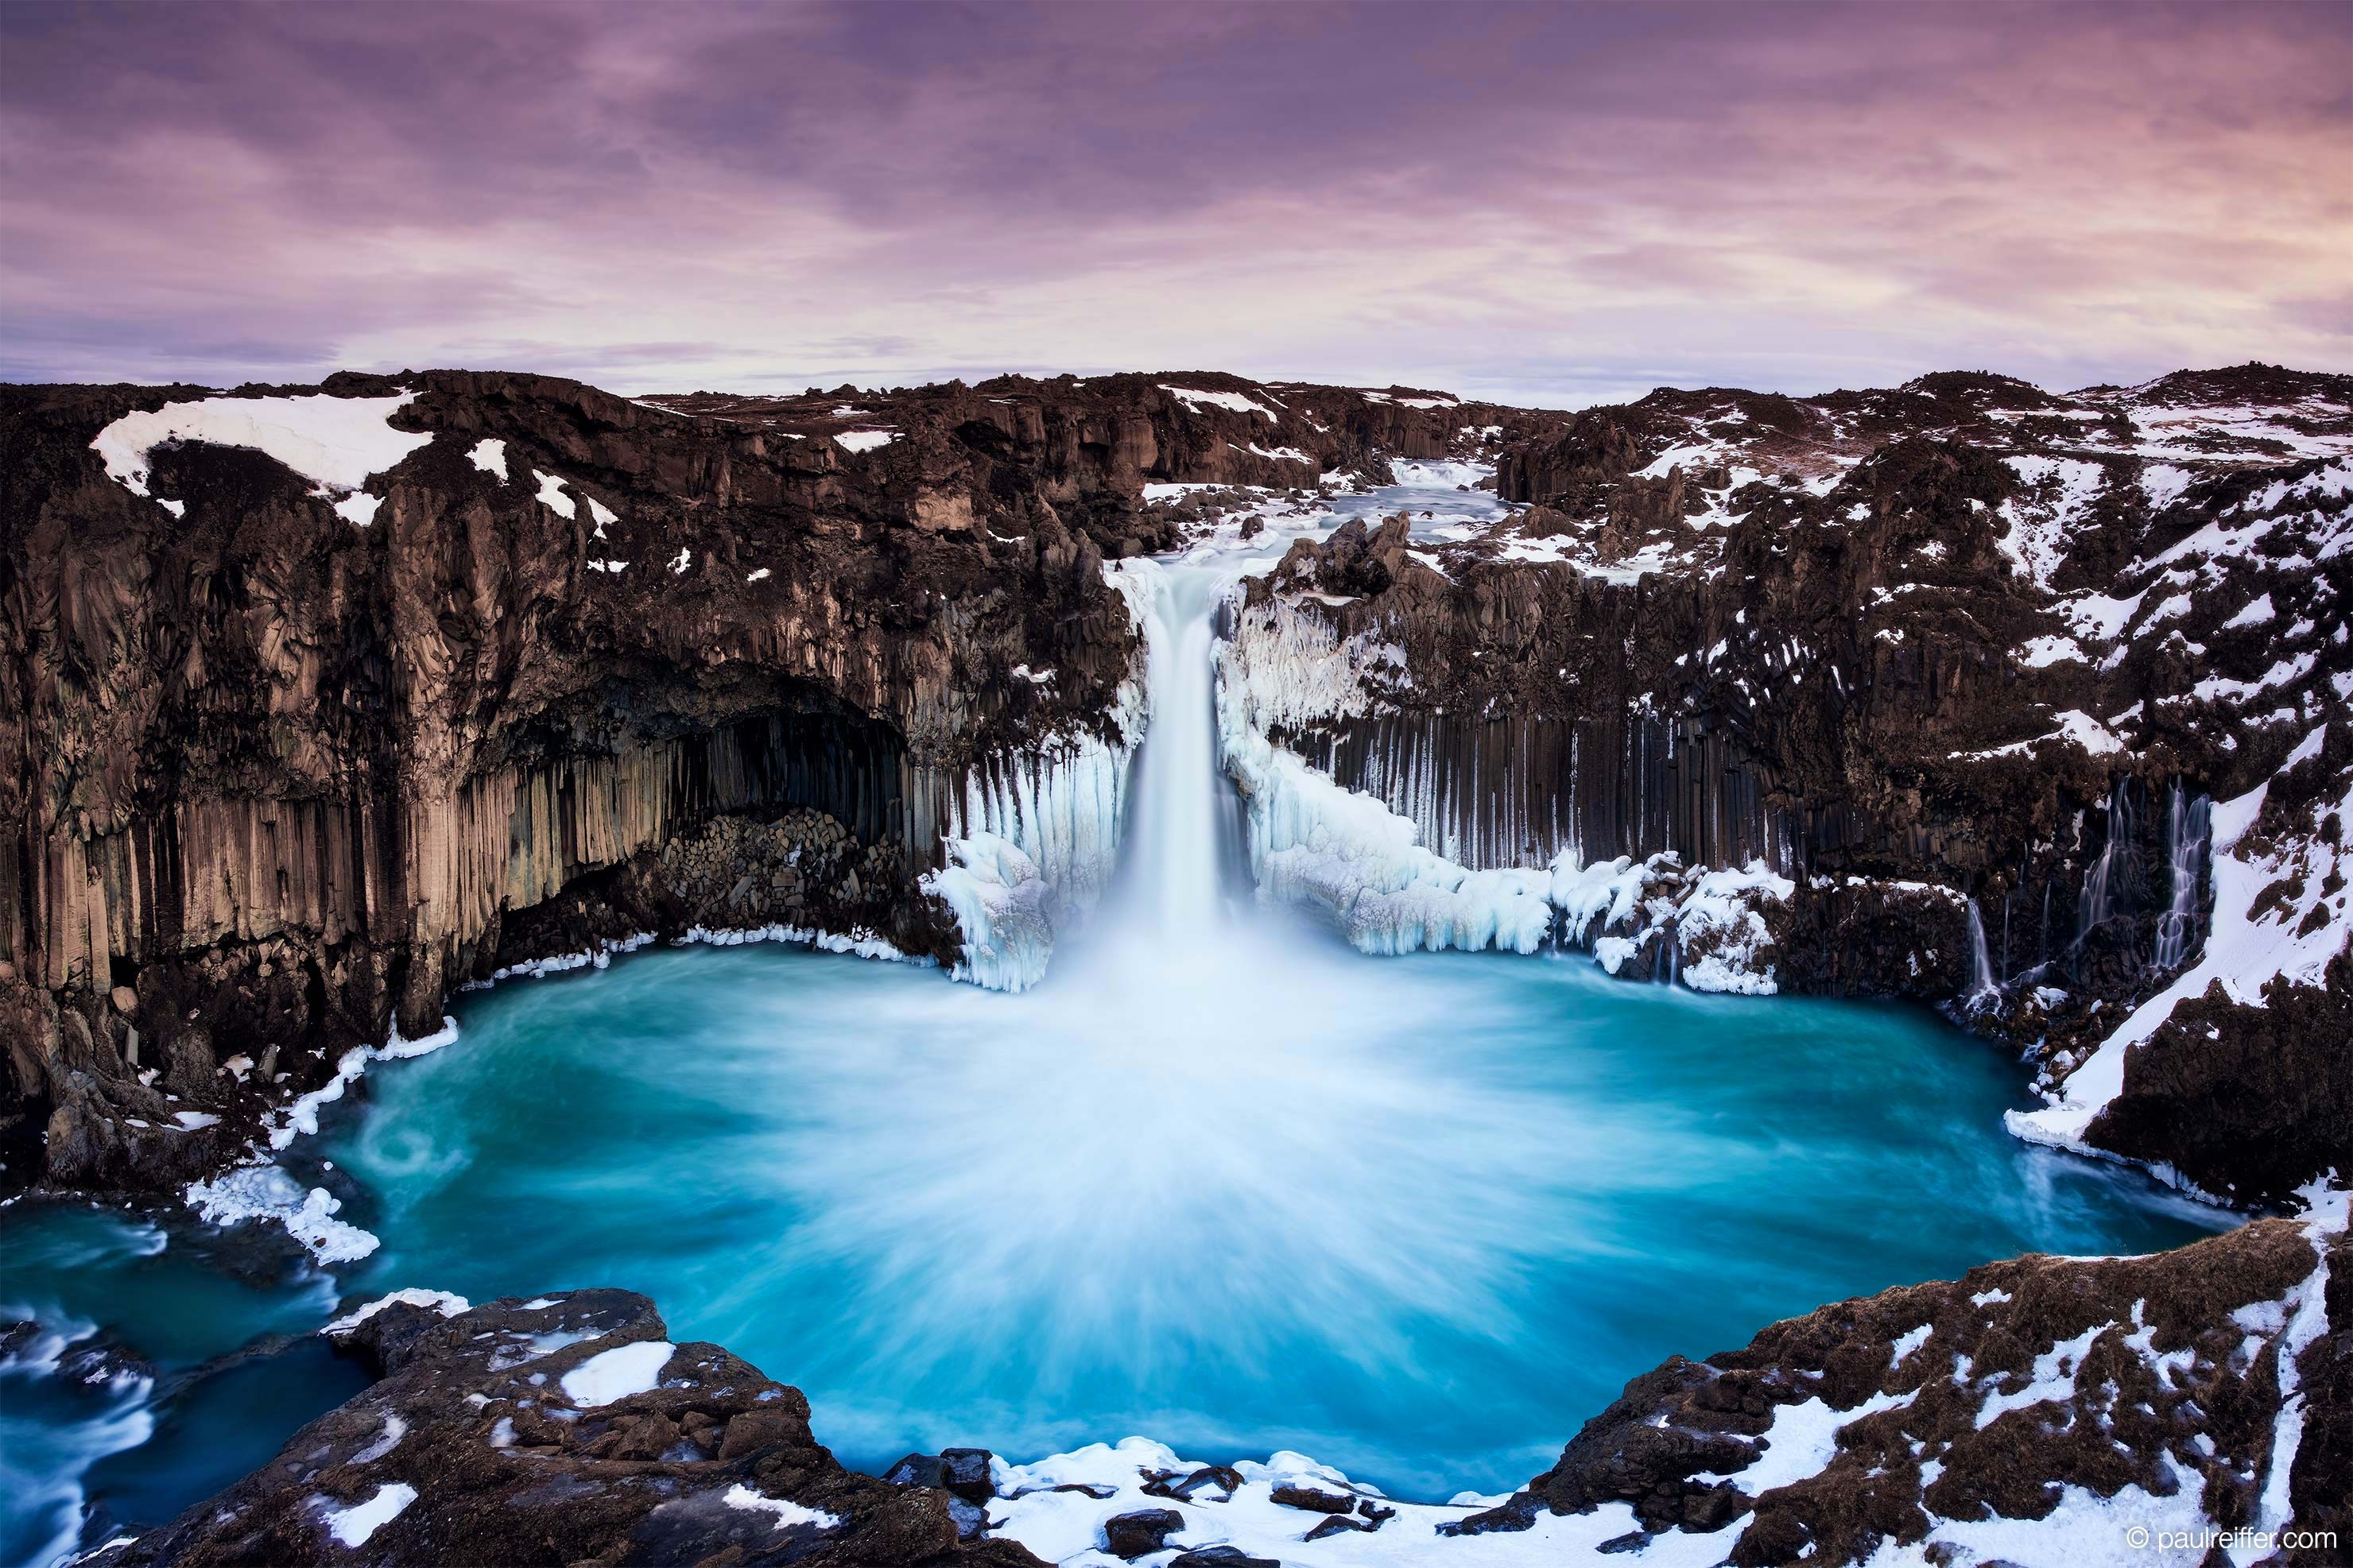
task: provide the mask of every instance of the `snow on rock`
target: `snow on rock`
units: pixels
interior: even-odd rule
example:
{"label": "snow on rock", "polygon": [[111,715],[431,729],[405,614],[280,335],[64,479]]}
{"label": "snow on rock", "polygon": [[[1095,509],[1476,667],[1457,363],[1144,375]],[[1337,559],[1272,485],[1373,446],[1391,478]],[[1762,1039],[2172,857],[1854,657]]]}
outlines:
{"label": "snow on rock", "polygon": [[[1440,1531],[1498,1500],[1466,1495],[1447,1505],[1396,1501],[1302,1454],[1286,1451],[1229,1467],[1241,1484],[1230,1490],[1213,1483],[1176,1500],[1144,1489],[1155,1476],[1189,1477],[1208,1468],[1158,1443],[1132,1436],[1113,1446],[1096,1444],[1022,1466],[996,1460],[991,1474],[998,1495],[987,1504],[991,1537],[1012,1540],[1049,1563],[1116,1564],[1103,1549],[1106,1521],[1147,1508],[1174,1510],[1184,1522],[1167,1536],[1167,1547],[1177,1551],[1224,1546],[1262,1560],[1362,1568],[1460,1563],[1469,1568],[1535,1568],[1538,1565],[1596,1560],[1599,1548],[1641,1529],[1629,1504],[1610,1501],[1589,1512],[1560,1516],[1540,1511],[1525,1532],[1449,1536]],[[1727,1540],[1671,1531],[1652,1538],[1634,1561],[1650,1568],[1707,1568],[1722,1560]],[[1355,1501],[1354,1528],[1331,1529],[1331,1514],[1276,1503],[1273,1492],[1293,1486]],[[1326,1532],[1310,1544],[1305,1537],[1321,1527]]]}
{"label": "snow on rock", "polygon": [[902,433],[894,430],[864,429],[837,433],[832,439],[846,450],[855,453],[862,453],[879,448],[899,439]]}
{"label": "snow on rock", "polygon": [[1763,959],[1771,939],[1759,900],[1787,901],[1794,891],[1794,882],[1774,873],[1760,860],[1741,870],[1714,870],[1701,875],[1676,910],[1674,933],[1681,952],[1677,975],[1685,985],[1698,991],[1764,995],[1778,991],[1773,967]]}
{"label": "snow on rock", "polygon": [[430,433],[396,430],[387,423],[393,414],[416,399],[416,393],[404,392],[386,396],[349,398],[325,395],[213,398],[164,405],[160,410],[132,412],[106,426],[90,444],[102,459],[109,476],[136,494],[147,496],[148,457],[155,446],[174,440],[257,448],[313,482],[344,493],[360,489],[371,476],[389,468],[434,438]]}
{"label": "snow on rock", "polygon": [[540,484],[534,499],[568,520],[576,519],[577,510],[575,500],[564,492],[568,481],[560,477],[542,470],[533,469],[533,476]]}
{"label": "snow on rock", "polygon": [[322,1520],[335,1541],[347,1549],[364,1545],[376,1531],[395,1518],[417,1499],[417,1489],[404,1482],[388,1482],[380,1487],[371,1498],[351,1507],[336,1508],[322,1500]]}
{"label": "snow on rock", "polygon": [[944,839],[948,865],[922,878],[923,890],[945,901],[955,913],[964,939],[963,957],[951,975],[993,990],[1018,994],[1042,981],[1052,952],[1054,933],[1053,896],[1033,859],[1018,846],[990,832]]}
{"label": "snow on rock", "polygon": [[659,1384],[661,1373],[676,1349],[670,1342],[655,1341],[628,1344],[593,1355],[563,1375],[559,1382],[565,1396],[583,1408],[594,1408],[655,1389]]}
{"label": "snow on rock", "polygon": [[510,477],[506,456],[506,443],[501,439],[485,438],[475,445],[469,452],[469,461],[476,468],[492,475],[505,483]]}
{"label": "snow on rock", "polygon": [[331,1321],[319,1331],[322,1334],[335,1335],[348,1332],[382,1311],[395,1305],[407,1305],[433,1309],[445,1317],[453,1316],[470,1310],[467,1298],[450,1292],[407,1287],[377,1298]]}
{"label": "snow on rock", "polygon": [[364,527],[370,525],[382,503],[381,498],[356,491],[334,503],[332,510],[340,516],[358,526]]}
{"label": "snow on rock", "polygon": [[1160,390],[1168,393],[1197,411],[1205,405],[1220,408],[1238,413],[1256,413],[1279,423],[1281,415],[1240,393],[1206,391],[1162,384]]}
{"label": "snow on rock", "polygon": [[1737,1489],[1753,1497],[1820,1475],[1836,1455],[1838,1433],[1846,1426],[1864,1417],[1909,1404],[1915,1394],[1877,1394],[1853,1408],[1835,1411],[1819,1395],[1801,1403],[1776,1406],[1771,1426],[1760,1436],[1765,1446],[1762,1457],[1730,1476],[1704,1475],[1696,1479],[1705,1481],[1727,1480]]}
{"label": "snow on rock", "polygon": [[2040,587],[2048,588],[2052,575],[2067,553],[2069,532],[2088,510],[2105,481],[2106,472],[2099,464],[2071,458],[2018,455],[2004,459],[2021,480],[2022,493],[2001,503],[2000,513],[2010,526],[1997,544],[2020,576]]}
{"label": "snow on rock", "polygon": [[2276,612],[2270,593],[2266,592],[2251,601],[2231,618],[2223,623],[2222,630],[2230,630],[2256,626],[2269,622],[2275,618]]}
{"label": "snow on rock", "polygon": [[838,1515],[787,1500],[768,1498],[739,1482],[724,1494],[722,1500],[729,1508],[743,1510],[764,1512],[773,1515],[773,1529],[781,1530],[800,1526],[811,1526],[821,1531],[838,1529],[842,1521]]}
{"label": "snow on rock", "polygon": [[[2030,1142],[2095,1154],[2084,1138],[2094,1118],[2123,1090],[2126,1064],[2133,1048],[2154,1035],[2183,1000],[2200,997],[2218,983],[2232,1002],[2261,1006],[2263,987],[2277,978],[2296,985],[2320,985],[2328,963],[2346,948],[2352,929],[2328,883],[2353,871],[2353,855],[2325,838],[2316,822],[2309,835],[2263,837],[2251,835],[2271,787],[2268,781],[2247,794],[2212,807],[2210,874],[2213,900],[2211,924],[2200,961],[2137,1010],[2061,1085],[2057,1100],[2039,1111],[2005,1111],[2005,1124],[2014,1135]],[[2353,788],[2339,801],[2322,800],[2312,814],[2353,820]],[[2299,747],[2281,771],[2318,752],[2310,741],[2311,751]],[[2280,897],[2290,887],[2302,889],[2301,896]]]}

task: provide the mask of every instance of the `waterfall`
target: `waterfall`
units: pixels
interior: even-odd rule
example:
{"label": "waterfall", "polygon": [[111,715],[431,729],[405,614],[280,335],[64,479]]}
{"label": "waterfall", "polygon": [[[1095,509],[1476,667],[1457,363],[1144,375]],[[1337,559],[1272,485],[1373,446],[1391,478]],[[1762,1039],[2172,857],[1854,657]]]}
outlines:
{"label": "waterfall", "polygon": [[1176,567],[1166,571],[1146,620],[1147,666],[1153,716],[1139,758],[1124,900],[1113,918],[1148,925],[1165,937],[1198,940],[1219,922],[1223,868],[1232,859],[1233,813],[1219,808],[1231,792],[1220,775],[1213,675],[1214,612],[1229,576],[1213,569]]}
{"label": "waterfall", "polygon": [[1999,988],[1990,967],[1987,940],[1978,902],[1974,896],[1968,900],[1968,929],[1971,952],[1972,969],[1968,999],[1972,1005],[1997,994]]}
{"label": "waterfall", "polygon": [[2078,912],[2077,944],[2081,943],[2092,931],[2116,912],[2117,880],[2123,870],[2118,858],[2131,857],[2134,819],[2126,779],[2119,778],[2113,787],[2107,812],[2107,834],[2100,857],[2087,876]]}
{"label": "waterfall", "polygon": [[2117,912],[2121,884],[2133,855],[2134,815],[2128,790],[2129,779],[2119,777],[2113,786],[2107,811],[2107,834],[2099,858],[2086,876],[2078,908],[2077,931],[2072,948],[2071,970],[2079,980],[2081,950],[2093,931]]}
{"label": "waterfall", "polygon": [[2178,969],[2187,956],[2197,932],[2197,910],[2211,834],[2211,798],[2201,794],[2190,798],[2178,778],[2170,787],[2167,827],[2167,844],[2170,879],[2170,907],[2158,922],[2152,958],[2152,967],[2163,973]]}

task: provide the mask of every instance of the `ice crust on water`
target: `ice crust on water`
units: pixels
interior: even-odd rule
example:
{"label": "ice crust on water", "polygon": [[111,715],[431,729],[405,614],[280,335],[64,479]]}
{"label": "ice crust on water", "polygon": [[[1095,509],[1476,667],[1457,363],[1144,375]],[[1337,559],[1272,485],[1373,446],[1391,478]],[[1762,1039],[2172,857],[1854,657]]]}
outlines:
{"label": "ice crust on water", "polygon": [[435,437],[429,433],[396,430],[388,423],[389,416],[417,398],[412,391],[386,396],[347,398],[324,394],[248,398],[223,397],[165,404],[160,410],[131,412],[105,426],[91,442],[111,477],[137,495],[148,495],[149,453],[166,441],[195,441],[259,449],[312,482],[343,492],[359,490],[371,475],[388,469]]}
{"label": "ice crust on water", "polygon": [[352,1263],[376,1251],[380,1240],[369,1231],[335,1218],[342,1204],[323,1188],[304,1189],[290,1174],[273,1163],[237,1167],[209,1182],[194,1183],[185,1190],[186,1202],[208,1223],[230,1227],[256,1218],[279,1223],[322,1264]]}
{"label": "ice crust on water", "polygon": [[[192,1184],[184,1191],[184,1200],[207,1222],[229,1227],[255,1218],[280,1224],[322,1264],[354,1261],[376,1251],[380,1239],[364,1229],[336,1218],[342,1204],[322,1186],[306,1190],[280,1165],[259,1156],[254,1163],[236,1167],[211,1180]],[[320,1107],[341,1099],[346,1087],[363,1074],[370,1062],[422,1056],[450,1044],[459,1037],[455,1021],[445,1018],[439,1030],[416,1040],[402,1037],[396,1018],[385,1047],[354,1047],[339,1059],[335,1075],[324,1087],[301,1096],[277,1115],[281,1119],[268,1132],[271,1151],[286,1150],[297,1137],[316,1134]]]}

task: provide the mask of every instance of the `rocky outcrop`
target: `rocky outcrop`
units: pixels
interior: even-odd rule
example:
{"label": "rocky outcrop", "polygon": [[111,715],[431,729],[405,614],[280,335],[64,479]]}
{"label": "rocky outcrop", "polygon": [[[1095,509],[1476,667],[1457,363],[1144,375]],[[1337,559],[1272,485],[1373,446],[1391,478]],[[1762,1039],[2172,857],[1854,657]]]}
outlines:
{"label": "rocky outcrop", "polygon": [[[1543,1517],[1629,1509],[1639,1530],[1629,1549],[1665,1531],[1720,1535],[1724,1559],[1736,1565],[1862,1563],[1892,1543],[1930,1562],[2083,1560],[2133,1524],[2153,1531],[2343,1531],[2353,1476],[2341,1403],[2353,1345],[2343,1193],[2301,1221],[2270,1219],[2177,1251],[2131,1259],[2021,1258],[1977,1268],[1961,1279],[1892,1290],[1771,1326],[1744,1349],[1694,1363],[1678,1358],[1637,1379],[1566,1447],[1557,1464],[1499,1507],[1455,1523],[1453,1534],[1528,1530]],[[2331,1561],[2334,1548],[2286,1555],[2286,1561]]]}
{"label": "rocky outcrop", "polygon": [[419,1290],[374,1303],[327,1331],[379,1377],[364,1393],[296,1432],[272,1463],[167,1524],[81,1561],[111,1568],[144,1565],[478,1563],[523,1565],[837,1563],[868,1564],[1037,1563],[1018,1544],[978,1539],[985,1516],[971,1501],[936,1485],[894,1483],[845,1470],[811,1435],[807,1400],[712,1344],[672,1343],[650,1300],[620,1290],[581,1290],[557,1299],[506,1300],[476,1309]]}
{"label": "rocky outcrop", "polygon": [[[1228,691],[1248,690],[1255,734],[1321,777],[1377,800],[1452,871],[1415,873],[1418,884],[1549,870],[1556,890],[1613,877],[1649,887],[1573,933],[1617,973],[1650,979],[1701,955],[1677,941],[1684,881],[1705,869],[1786,879],[1789,895],[1755,900],[1754,988],[1941,999],[2028,1055],[2055,1108],[2045,1141],[2126,1152],[2235,1200],[2272,1201],[2353,1154],[2329,963],[2352,931],[2337,849],[2353,786],[2353,658],[2342,598],[2353,534],[2353,380],[2250,367],[2058,397],[2000,376],[1934,375],[1899,389],[1797,400],[1719,390],[1662,393],[1503,445],[1497,489],[1529,508],[1490,527],[1415,536],[1407,518],[1294,548],[1236,607]],[[2185,975],[2223,1012],[2145,1046]],[[2173,1138],[2208,1091],[2233,1102],[2212,1136]],[[2304,1002],[2264,1001],[2274,978]]]}

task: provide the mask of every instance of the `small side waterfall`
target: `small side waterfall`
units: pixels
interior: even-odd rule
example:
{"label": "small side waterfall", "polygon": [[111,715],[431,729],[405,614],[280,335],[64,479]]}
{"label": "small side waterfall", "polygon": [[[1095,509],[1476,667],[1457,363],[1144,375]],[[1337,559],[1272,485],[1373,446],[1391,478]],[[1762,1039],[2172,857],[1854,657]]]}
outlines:
{"label": "small side waterfall", "polygon": [[2116,902],[2132,849],[2136,823],[2126,779],[2119,778],[2113,787],[2107,812],[2107,834],[2101,855],[2087,876],[2078,910],[2076,942],[2079,946],[2096,927],[2116,912]]}
{"label": "small side waterfall", "polygon": [[2197,911],[2211,837],[2211,800],[2202,794],[2190,797],[2178,779],[2169,793],[2167,834],[2170,882],[2170,906],[2158,925],[2151,966],[2163,973],[2178,969],[2186,958],[2197,934]]}
{"label": "small side waterfall", "polygon": [[1972,1005],[1997,994],[1999,987],[1990,966],[1987,939],[1978,902],[1974,896],[1968,900],[1968,930],[1971,951],[1972,972],[1968,999]]}

